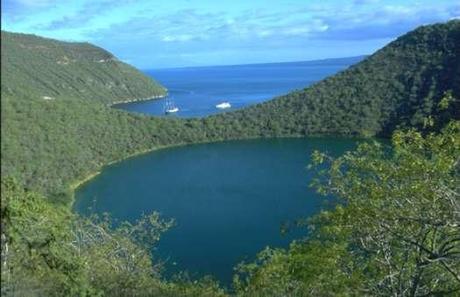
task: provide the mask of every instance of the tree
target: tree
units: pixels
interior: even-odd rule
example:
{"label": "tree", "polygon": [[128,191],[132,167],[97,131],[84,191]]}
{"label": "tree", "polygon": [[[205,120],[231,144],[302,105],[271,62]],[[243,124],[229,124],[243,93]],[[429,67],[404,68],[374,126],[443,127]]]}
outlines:
{"label": "tree", "polygon": [[363,263],[363,272],[367,276],[366,287],[374,296],[425,296],[438,294],[457,294],[460,290],[460,181],[459,177],[460,155],[460,122],[452,122],[439,135],[433,134],[423,137],[421,133],[412,129],[406,132],[395,132],[392,140],[393,148],[388,148],[376,142],[364,143],[355,151],[333,160],[321,154],[314,155],[318,165],[329,159],[329,169],[317,184],[322,192],[340,197],[344,212],[333,223],[349,235],[349,249],[359,263]]}
{"label": "tree", "polygon": [[322,194],[335,196],[338,200],[335,208],[324,211],[309,221],[310,233],[306,240],[293,243],[288,251],[278,250],[267,250],[260,254],[256,263],[241,265],[235,283],[240,296],[458,296],[460,289],[460,122],[451,122],[438,134],[423,135],[414,129],[404,132],[396,132],[393,136],[391,146],[374,141],[364,142],[355,150],[335,159],[316,151],[313,156],[313,166],[318,172],[318,177],[313,183]]}
{"label": "tree", "polygon": [[222,297],[227,295],[211,278],[193,282],[187,279],[172,281],[163,280],[161,274],[161,263],[152,256],[152,250],[163,232],[171,226],[172,221],[163,221],[157,213],[145,215],[134,224],[123,222],[116,226],[108,216],[100,217],[82,218],[74,214],[67,208],[54,205],[38,194],[24,190],[14,179],[6,178],[1,181],[1,296],[92,296],[141,296],[184,297],[195,296]]}
{"label": "tree", "polygon": [[1,181],[1,221],[2,231],[1,235],[2,287],[2,296],[69,296],[89,294],[88,284],[83,274],[84,264],[76,255],[70,243],[72,239],[71,231],[69,222],[73,220],[73,216],[68,209],[54,206],[40,195],[24,191],[15,180],[7,178]]}

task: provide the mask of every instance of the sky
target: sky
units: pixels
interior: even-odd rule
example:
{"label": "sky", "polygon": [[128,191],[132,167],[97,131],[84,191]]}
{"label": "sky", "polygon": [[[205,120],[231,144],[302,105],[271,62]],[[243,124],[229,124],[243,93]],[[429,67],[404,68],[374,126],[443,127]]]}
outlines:
{"label": "sky", "polygon": [[121,60],[143,69],[216,65],[226,65],[310,60],[371,54],[400,35],[422,25],[460,18],[460,1],[456,0],[323,0],[319,1],[299,0],[163,0],[1,0],[1,20],[2,30],[34,34],[67,41],[87,41],[109,50]]}

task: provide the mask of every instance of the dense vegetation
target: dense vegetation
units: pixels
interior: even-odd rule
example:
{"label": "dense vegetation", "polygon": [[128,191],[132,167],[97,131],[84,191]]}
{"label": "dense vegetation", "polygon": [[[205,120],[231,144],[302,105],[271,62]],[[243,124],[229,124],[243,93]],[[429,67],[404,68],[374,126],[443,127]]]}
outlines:
{"label": "dense vegetation", "polygon": [[[421,27],[397,39],[361,62],[338,74],[328,78],[310,87],[240,111],[222,116],[213,117],[208,121],[219,123],[233,120],[235,133],[244,133],[282,136],[294,134],[343,134],[378,135],[390,136],[396,127],[422,127],[425,117],[434,117],[440,127],[452,118],[460,118],[460,102],[455,102],[447,110],[437,111],[436,107],[446,90],[451,90],[455,98],[460,98],[460,21],[456,20],[448,23]],[[226,124],[225,129],[230,129]]]}
{"label": "dense vegetation", "polygon": [[[337,160],[333,160],[320,189],[343,199],[346,206],[322,214],[311,223],[314,228],[308,241],[294,243],[288,251],[268,250],[261,254],[259,262],[241,266],[239,278],[236,282],[237,294],[245,296],[423,296],[431,294],[455,295],[459,288],[459,219],[458,215],[459,133],[458,123],[451,124],[438,135],[429,131],[440,131],[451,119],[459,119],[460,99],[460,20],[422,27],[398,39],[357,65],[310,87],[240,111],[198,119],[183,120],[148,117],[111,109],[108,104],[132,98],[141,98],[164,94],[164,89],[101,49],[85,44],[64,43],[34,36],[2,32],[1,128],[2,138],[2,282],[2,293],[19,292],[27,296],[77,295],[134,296],[220,296],[225,294],[210,281],[196,284],[185,281],[170,283],[161,279],[157,264],[148,249],[169,225],[155,214],[134,225],[111,229],[107,220],[78,218],[62,205],[71,202],[71,184],[98,170],[105,164],[144,151],[171,145],[239,138],[298,136],[316,134],[389,135],[397,128],[417,127],[424,132],[397,132],[394,137],[394,150],[391,155],[376,144],[367,144]],[[317,154],[317,161],[326,160],[324,156]]]}
{"label": "dense vegetation", "polygon": [[2,287],[2,296],[175,296],[224,296],[223,291],[214,283],[208,280],[192,283],[187,281],[165,282],[160,277],[161,267],[159,263],[153,264],[150,251],[160,237],[161,233],[168,229],[172,222],[162,221],[156,213],[145,216],[133,225],[125,222],[114,229],[112,223],[108,218],[82,218],[72,213],[68,208],[51,204],[38,194],[24,191],[14,179],[6,178],[1,181],[2,266],[1,273]]}
{"label": "dense vegetation", "polygon": [[[440,127],[449,119],[460,118],[460,101],[453,101],[447,110],[439,111],[435,108],[445,91],[451,91],[454,98],[460,98],[460,20],[442,24],[422,27],[398,39],[373,55],[347,70],[310,87],[240,111],[194,120],[161,119],[132,114],[109,108],[99,102],[124,100],[131,93],[125,93],[121,87],[109,94],[104,84],[80,98],[79,93],[67,93],[66,88],[59,89],[64,99],[44,100],[41,96],[48,93],[36,93],[46,88],[48,81],[54,85],[67,84],[66,80],[56,77],[49,78],[34,66],[16,62],[22,56],[31,56],[30,63],[35,63],[50,73],[61,73],[63,67],[77,67],[71,76],[77,81],[81,81],[120,67],[129,67],[118,62],[98,63],[93,61],[110,55],[104,51],[88,46],[82,46],[86,50],[79,53],[80,46],[58,42],[60,55],[80,57],[84,55],[91,65],[91,75],[80,71],[79,63],[64,65],[57,64],[55,57],[43,54],[35,54],[36,50],[48,52],[41,48],[54,48],[56,42],[28,35],[2,34],[2,109],[2,175],[13,175],[27,187],[69,202],[69,184],[99,170],[102,165],[135,153],[167,145],[241,138],[285,136],[298,136],[316,134],[355,134],[364,135],[387,134],[399,126],[420,126],[425,118],[433,118]],[[133,80],[137,77],[142,78],[128,88],[136,96],[141,96],[154,85],[150,82],[140,89],[136,86],[147,79],[139,73],[129,79],[120,74],[116,81]]]}
{"label": "dense vegetation", "polygon": [[[332,159],[321,153],[314,154],[316,164],[320,170],[319,179],[314,182],[320,192],[335,195],[343,202],[331,211],[325,211],[311,220],[312,233],[306,241],[294,242],[288,251],[267,249],[260,254],[258,263],[242,265],[240,269],[239,293],[243,296],[458,296],[460,292],[460,144],[460,122],[452,122],[439,135],[431,134],[425,137],[415,130],[394,133],[392,141],[393,149],[390,153],[378,143],[367,143],[337,159]],[[328,163],[325,170],[324,163]]]}
{"label": "dense vegetation", "polygon": [[[440,134],[432,133],[424,137],[419,131],[395,132],[392,151],[377,142],[364,143],[355,151],[333,160],[318,151],[313,156],[319,172],[314,184],[321,193],[334,195],[343,201],[335,209],[324,211],[309,221],[311,232],[307,239],[291,243],[289,250],[267,249],[260,253],[256,262],[240,265],[234,283],[236,296],[457,296],[460,291],[460,122],[456,121],[446,126]],[[143,217],[135,224],[123,223],[114,228],[108,218],[81,218],[70,212],[68,208],[52,205],[39,195],[25,191],[12,179],[2,179],[2,294],[9,296],[228,296],[226,292],[210,279],[192,282],[185,279],[166,281],[161,278],[161,267],[151,256],[149,251],[172,222],[163,220],[155,213]]]}
{"label": "dense vegetation", "polygon": [[1,32],[1,49],[2,73],[1,82],[2,96],[19,97],[37,101],[44,100],[72,100],[76,98],[101,102],[110,104],[115,102],[139,98],[148,98],[166,95],[166,89],[145,76],[136,69],[118,60],[111,53],[88,43],[72,43],[43,38],[39,36],[5,32]]}
{"label": "dense vegetation", "polygon": [[101,104],[95,104],[81,100],[57,101],[30,101],[26,98],[4,96],[2,104],[2,175],[14,176],[30,189],[50,195],[53,199],[66,203],[71,202],[69,183],[86,177],[89,173],[99,170],[104,164],[127,156],[134,153],[161,146],[191,142],[205,138],[201,131],[196,131],[185,123],[174,119],[166,120],[132,115],[109,108]]}

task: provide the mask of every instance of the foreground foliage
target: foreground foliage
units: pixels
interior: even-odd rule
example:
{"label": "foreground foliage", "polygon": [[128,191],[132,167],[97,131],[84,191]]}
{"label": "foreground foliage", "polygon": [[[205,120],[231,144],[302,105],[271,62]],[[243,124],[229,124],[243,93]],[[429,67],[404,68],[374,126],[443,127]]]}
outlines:
{"label": "foreground foliage", "polygon": [[70,212],[68,208],[53,205],[39,195],[31,192],[25,191],[13,179],[3,179],[1,185],[2,265],[1,284],[2,296],[219,296],[223,296],[223,291],[210,279],[197,282],[186,281],[168,282],[161,280],[161,263],[151,256],[151,250],[159,239],[161,234],[171,226],[172,222],[161,220],[157,213],[142,217],[136,224],[124,223],[114,226],[109,218],[82,218]]}
{"label": "foreground foliage", "polygon": [[[315,165],[319,172],[314,184],[321,193],[336,196],[340,201],[335,208],[323,212],[308,221],[310,232],[306,239],[293,242],[288,250],[268,248],[260,253],[257,262],[239,265],[234,281],[235,295],[242,296],[458,296],[460,290],[460,122],[452,122],[439,134],[423,135],[415,130],[394,133],[391,148],[376,142],[363,143],[355,150],[335,159],[318,152],[314,154]],[[24,190],[12,179],[3,179],[2,185],[2,295],[10,296],[228,296],[226,292],[210,279],[193,282],[186,279],[165,282],[161,276],[161,263],[150,252],[162,235],[174,222],[161,220],[157,213],[142,217],[136,224],[125,223],[114,225],[109,218],[80,218],[66,208],[53,205],[39,195]]]}
{"label": "foreground foliage", "polygon": [[340,158],[334,159],[317,152],[314,158],[321,177],[314,182],[320,193],[337,196],[340,202],[334,210],[325,211],[311,220],[311,234],[308,240],[294,242],[288,251],[268,249],[261,253],[256,263],[242,265],[236,281],[239,293],[244,296],[458,296],[460,292],[460,122],[452,122],[439,135],[431,134],[424,137],[418,131],[398,132],[393,135],[391,150],[376,142],[361,144],[356,151],[347,153]]}

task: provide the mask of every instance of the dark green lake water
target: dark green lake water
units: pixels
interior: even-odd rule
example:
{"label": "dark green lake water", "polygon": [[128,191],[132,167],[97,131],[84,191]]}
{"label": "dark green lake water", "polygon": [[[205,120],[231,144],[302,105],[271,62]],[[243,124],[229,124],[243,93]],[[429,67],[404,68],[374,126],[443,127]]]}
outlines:
{"label": "dark green lake water", "polygon": [[195,145],[166,149],[129,159],[105,168],[101,174],[80,188],[76,194],[76,210],[82,214],[109,212],[116,219],[134,221],[142,214],[157,210],[166,218],[174,218],[177,225],[163,236],[156,252],[166,263],[169,275],[178,269],[187,270],[195,277],[210,274],[227,284],[231,281],[234,266],[244,260],[252,260],[257,253],[267,246],[286,247],[291,240],[305,236],[306,230],[294,230],[283,236],[280,231],[283,224],[313,215],[324,205],[324,198],[320,198],[308,185],[313,175],[307,169],[311,152],[316,149],[339,155],[355,146],[355,140],[339,138],[303,138],[290,139],[247,140]]}

